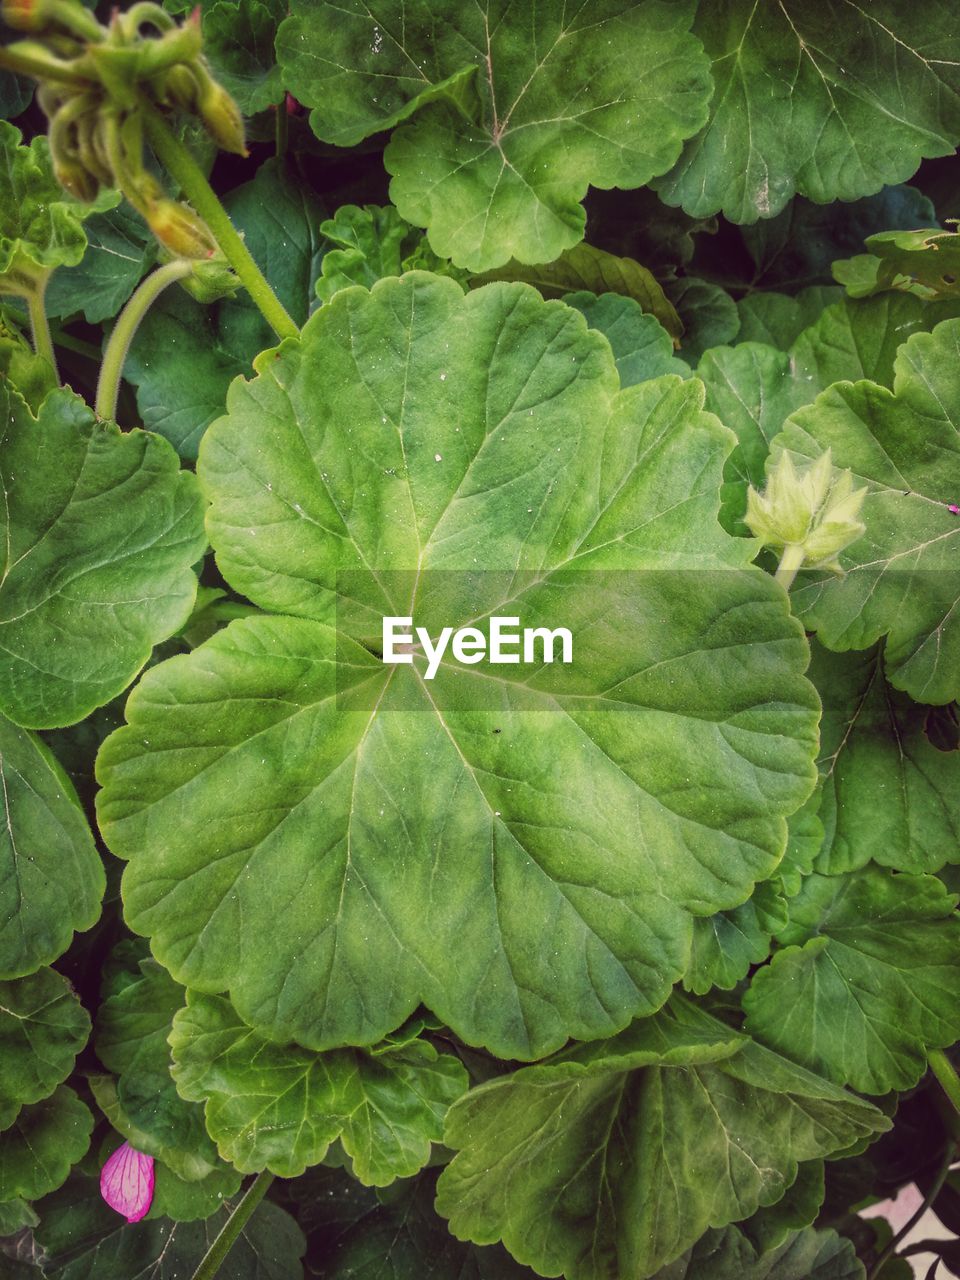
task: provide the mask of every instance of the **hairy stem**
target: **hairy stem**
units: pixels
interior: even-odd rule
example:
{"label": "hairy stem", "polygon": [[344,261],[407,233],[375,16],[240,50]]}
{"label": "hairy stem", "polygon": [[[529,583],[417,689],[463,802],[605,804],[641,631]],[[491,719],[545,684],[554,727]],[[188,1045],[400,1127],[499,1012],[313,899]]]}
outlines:
{"label": "hairy stem", "polygon": [[142,107],[143,120],[147,135],[160,161],[179,185],[185,197],[209,227],[221,249],[266,320],[281,338],[298,336],[298,328],[269,285],[194,158],[178,139],[157,110],[144,101]]}
{"label": "hairy stem", "polygon": [[101,418],[114,420],[123,366],[131,343],[144,316],[157,297],[171,284],[187,276],[192,271],[192,263],[184,259],[177,259],[153,271],[138,287],[123,309],[112,331],[103,356],[96,393],[95,412]]}
{"label": "hairy stem", "polygon": [[788,590],[792,584],[803,562],[804,552],[802,545],[790,544],[784,548],[778,568],[775,574],[775,580],[779,582]]}
{"label": "hairy stem", "polygon": [[955,1110],[960,1114],[960,1078],[945,1052],[941,1050],[930,1050],[927,1055],[929,1066]]}
{"label": "hairy stem", "polygon": [[193,1280],[213,1280],[227,1256],[230,1250],[257,1206],[263,1198],[275,1176],[265,1170],[258,1174],[234,1209],[221,1231],[210,1247],[194,1274]]}
{"label": "hairy stem", "polygon": [[50,362],[58,381],[59,378],[55,353],[45,309],[45,284],[32,291],[26,298],[33,342],[35,352]]}

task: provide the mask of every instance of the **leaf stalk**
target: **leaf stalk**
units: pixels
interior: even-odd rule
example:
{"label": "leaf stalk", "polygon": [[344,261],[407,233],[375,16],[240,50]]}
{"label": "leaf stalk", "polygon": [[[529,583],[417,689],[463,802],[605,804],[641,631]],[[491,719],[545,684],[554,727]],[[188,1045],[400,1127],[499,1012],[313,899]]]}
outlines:
{"label": "leaf stalk", "polygon": [[274,1175],[265,1170],[259,1173],[236,1206],[194,1273],[193,1280],[213,1280],[233,1245],[274,1179]]}

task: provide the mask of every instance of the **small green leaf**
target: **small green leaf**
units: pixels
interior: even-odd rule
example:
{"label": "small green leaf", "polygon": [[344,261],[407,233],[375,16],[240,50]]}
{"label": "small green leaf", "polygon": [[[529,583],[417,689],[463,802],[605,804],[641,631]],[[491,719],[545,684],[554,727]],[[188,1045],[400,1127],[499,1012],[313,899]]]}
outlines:
{"label": "small green leaf", "polygon": [[23,1104],[35,1103],[47,1097],[70,1074],[76,1057],[86,1042],[90,1031],[90,1020],[65,978],[47,967],[33,974],[13,981],[0,982],[0,1130],[9,1127]]}
{"label": "small green leaf", "polygon": [[957,32],[950,4],[907,7],[897,0],[876,0],[867,8],[848,0],[785,0],[775,6],[759,6],[752,0],[724,0],[699,6],[693,29],[711,58],[715,86],[708,123],[686,145],[674,169],[654,185],[663,199],[697,217],[722,211],[733,222],[748,223],[777,214],[796,191],[818,203],[855,199],[911,177],[922,158],[951,154],[960,135],[960,77],[956,64]]}
{"label": "small green leaf", "polygon": [[960,976],[960,920],[953,910],[956,901],[935,877],[899,875],[871,866],[842,876],[811,875],[805,879],[797,897],[789,901],[790,921],[778,936],[785,949],[777,953],[769,967],[758,971],[744,1000],[749,1030],[767,1043],[834,1080],[873,1095],[914,1086],[926,1068],[926,1049],[948,1046],[960,1037],[960,1015],[954,995]]}
{"label": "small green leaf", "polygon": [[589,327],[602,333],[610,343],[615,359],[621,387],[629,387],[666,373],[689,377],[689,366],[674,356],[674,345],[669,334],[655,316],[645,313],[639,302],[632,298],[613,293],[595,294],[591,292],[581,291],[565,295],[563,300],[583,314]]}
{"label": "small green leaf", "polygon": [[70,1170],[88,1151],[94,1116],[71,1089],[62,1084],[49,1098],[22,1108],[13,1124],[0,1133],[0,1202],[18,1198],[34,1200],[60,1187],[67,1178]]}
{"label": "small green leaf", "polygon": [[274,45],[278,27],[286,12],[286,5],[279,0],[220,0],[204,6],[202,21],[205,56],[209,59],[218,80],[228,90],[243,114],[252,115],[281,102],[284,96],[282,72],[277,64]]}
{"label": "small green leaf", "polygon": [[754,1246],[759,1254],[765,1254],[774,1249],[778,1249],[797,1231],[809,1226],[816,1220],[825,1196],[824,1161],[812,1160],[801,1165],[794,1183],[777,1203],[760,1209],[748,1219],[737,1225],[739,1229]]}
{"label": "small green leaf", "polygon": [[311,127],[323,140],[347,146],[417,115],[396,130],[383,159],[392,176],[391,197],[403,218],[427,229],[433,251],[473,271],[489,270],[515,258],[524,263],[552,261],[582,238],[585,218],[580,204],[589,183],[605,188],[641,186],[674,163],[683,142],[705,122],[710,86],[703,49],[689,34],[693,6],[685,0],[667,6],[647,0],[570,11],[558,0],[531,9],[418,1],[405,9],[400,22],[393,2],[295,0],[278,36],[278,53],[287,87],[312,110]]}
{"label": "small green leaf", "polygon": [[87,247],[79,264],[57,268],[50,280],[44,298],[47,316],[68,316],[81,311],[88,323],[97,324],[116,316],[156,257],[156,243],[140,216],[125,204],[116,209],[90,217],[84,225]]}
{"label": "small green leaf", "polygon": [[0,717],[0,966],[0,976],[7,979],[29,975],[57,958],[70,946],[74,932],[89,928],[97,921],[105,885],[103,866],[86,819],[71,783],[47,747],[38,738]]}
{"label": "small green leaf", "polygon": [[0,480],[7,496],[0,523],[6,530],[6,556],[0,583],[0,643],[6,659],[0,674],[0,709],[18,724],[46,728],[73,724],[121,692],[147,661],[155,644],[177,631],[190,613],[197,585],[190,567],[203,553],[202,505],[194,477],[179,470],[175,452],[159,437],[137,430],[122,434],[114,425],[98,421],[80,398],[63,389],[48,395],[35,419],[17,392],[0,385]]}
{"label": "small green leaf", "polygon": [[824,782],[818,814],[826,833],[815,869],[830,876],[857,869],[872,860],[884,866],[912,873],[936,872],[947,862],[960,861],[960,752],[939,751],[926,734],[927,710],[889,686],[884,677],[881,649],[835,655],[816,644],[809,674],[819,691],[823,704],[819,768]]}
{"label": "small green leaf", "polygon": [[853,1244],[833,1231],[804,1230],[791,1234],[786,1241],[769,1250],[760,1250],[735,1226],[722,1231],[709,1231],[691,1250],[656,1274],[655,1280],[866,1280],[866,1271],[855,1253]]}
{"label": "small green leaf", "polygon": [[189,993],[187,1007],[177,1015],[171,1037],[178,1090],[193,1102],[205,1101],[207,1125],[223,1156],[245,1173],[267,1168],[283,1177],[295,1177],[322,1160],[331,1142],[338,1138],[351,1161],[354,1173],[365,1184],[382,1185],[415,1174],[429,1159],[431,1143],[441,1140],[447,1109],[468,1088],[467,1072],[457,1058],[439,1053],[427,1040],[416,1040],[379,1054],[349,1049],[319,1054],[295,1047],[274,1045],[243,1024],[225,999]]}
{"label": "small green leaf", "polygon": [[886,634],[885,661],[891,683],[921,702],[946,703],[960,695],[960,626],[957,603],[960,598],[960,518],[949,509],[960,501],[960,319],[941,322],[930,334],[914,333],[898,351],[893,392],[871,382],[841,383],[822,393],[813,404],[794,413],[774,443],[771,466],[785,449],[799,462],[821,456],[829,447],[835,468],[851,468],[857,484],[869,486],[861,516],[867,532],[839,555],[844,575],[800,574],[791,593],[798,616],[831,649],[868,648]]}
{"label": "small green leaf", "polygon": [[746,976],[751,966],[764,960],[769,954],[771,946],[770,931],[758,917],[758,911],[754,902],[748,901],[741,906],[694,922],[690,959],[683,981],[684,989],[701,995],[716,987],[722,990],[730,990]]}
{"label": "small green leaf", "polygon": [[545,298],[556,298],[579,291],[588,291],[594,294],[614,294],[633,299],[643,311],[656,318],[672,339],[678,340],[685,329],[676,310],[651,272],[633,259],[613,256],[584,242],[566,251],[554,261],[537,266],[526,266],[521,262],[511,262],[476,278],[478,284],[494,281],[521,281],[535,286]]}
{"label": "small green leaf", "polygon": [[842,292],[835,286],[810,285],[794,296],[774,291],[753,292],[738,300],[737,307],[740,319],[740,326],[737,336],[738,343],[751,342],[763,343],[785,352],[803,331],[816,322],[826,307],[836,301]]}
{"label": "small green leaf", "polygon": [[459,1152],[439,1178],[437,1206],[457,1236],[483,1242],[501,1239],[515,1258],[546,1275],[563,1273],[569,1280],[615,1280],[626,1275],[644,1280],[688,1249],[709,1226],[722,1227],[780,1199],[798,1176],[799,1164],[844,1149],[862,1136],[883,1131],[889,1122],[872,1106],[735,1033],[684,1001],[604,1044],[579,1047],[476,1088],[450,1110],[445,1141]]}
{"label": "small green leaf", "polygon": [[667,284],[668,297],[679,314],[682,328],[681,356],[689,363],[695,363],[707,349],[732,342],[739,331],[739,316],[736,304],[727,292],[716,284],[687,275]]}
{"label": "small green leaf", "polygon": [[866,242],[867,248],[880,259],[881,266],[878,278],[878,287],[891,286],[897,276],[904,276],[911,286],[922,286],[927,297],[960,299],[960,232],[934,229],[887,231],[873,235]]}
{"label": "small green leaf", "polygon": [[328,249],[322,260],[321,271],[316,287],[318,298],[328,303],[337,291],[354,284],[369,287],[379,279],[402,274],[404,260],[422,239],[422,233],[403,220],[392,205],[383,206],[367,205],[363,206],[343,205],[338,208],[334,217],[320,224],[320,233],[338,247]]}

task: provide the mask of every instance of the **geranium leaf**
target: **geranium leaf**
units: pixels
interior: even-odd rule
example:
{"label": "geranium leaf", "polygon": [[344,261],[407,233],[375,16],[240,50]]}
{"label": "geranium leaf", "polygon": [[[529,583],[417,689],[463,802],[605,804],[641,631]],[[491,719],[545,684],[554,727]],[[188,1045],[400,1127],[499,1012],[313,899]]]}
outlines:
{"label": "geranium leaf", "polygon": [[731,342],[738,336],[739,318],[736,304],[726,291],[714,283],[689,275],[669,283],[667,287],[668,296],[679,314],[682,325],[681,356],[688,362],[695,363],[706,349]]}
{"label": "geranium leaf", "polygon": [[758,971],[744,1000],[748,1028],[765,1042],[835,1080],[872,1094],[912,1087],[926,1068],[925,1050],[952,1044],[960,1035],[960,1015],[954,995],[960,975],[960,920],[953,911],[955,901],[934,876],[895,875],[878,867],[870,866],[842,876],[809,875],[789,904],[790,920],[778,937],[784,947],[767,967]]}
{"label": "geranium leaf", "polygon": [[746,976],[751,966],[765,959],[770,952],[771,940],[770,931],[758,917],[756,905],[750,900],[741,906],[694,922],[690,959],[683,981],[684,989],[701,995],[715,987],[728,991]]}
{"label": "geranium leaf", "polygon": [[921,285],[929,296],[960,299],[960,233],[933,228],[925,230],[886,231],[871,236],[866,243],[869,250],[881,260],[879,284],[890,286],[896,276],[904,276],[914,285]]}
{"label": "geranium leaf", "polygon": [[48,1096],[71,1072],[76,1056],[86,1043],[90,1030],[90,1020],[65,978],[47,967],[18,980],[0,982],[0,1130],[10,1126],[22,1105],[37,1102]]}
{"label": "geranium leaf", "polygon": [[113,424],[98,422],[80,398],[65,390],[49,394],[35,419],[16,391],[0,385],[0,479],[6,496],[0,519],[6,531],[6,557],[0,584],[0,645],[7,656],[0,675],[0,709],[15,722],[31,727],[59,727],[79,720],[123,690],[146,662],[155,644],[171,635],[189,617],[197,582],[189,566],[203,554],[202,503],[193,477],[179,470],[176,454],[164,440],[139,430],[122,434]]}
{"label": "geranium leaf", "polygon": [[[149,1218],[131,1225],[101,1200],[96,1179],[76,1174],[59,1190],[40,1204],[41,1222],[37,1235],[46,1252],[45,1273],[52,1280],[179,1280],[192,1275],[228,1219],[235,1202],[228,1203],[204,1221],[183,1223]],[[292,1217],[270,1201],[263,1201],[255,1210],[228,1254],[224,1269],[230,1280],[302,1280],[303,1273],[300,1261],[305,1249],[305,1239]]]}
{"label": "geranium leaf", "polygon": [[429,1159],[431,1143],[441,1140],[446,1111],[468,1087],[466,1070],[455,1056],[440,1053],[426,1040],[418,1039],[379,1055],[348,1049],[319,1054],[292,1046],[273,1045],[241,1022],[226,999],[189,993],[187,1007],[175,1017],[172,1038],[177,1086],[185,1098],[206,1103],[207,1126],[224,1156],[245,1173],[268,1168],[284,1177],[294,1177],[323,1158],[331,1142],[339,1138],[357,1177],[366,1184],[384,1185],[417,1172]]}
{"label": "geranium leaf", "polygon": [[869,382],[840,383],[794,414],[774,444],[771,462],[785,449],[799,459],[816,457],[830,447],[835,467],[851,468],[857,484],[869,487],[861,515],[867,532],[839,555],[844,575],[801,574],[792,593],[796,612],[830,649],[868,648],[886,634],[885,661],[892,684],[922,702],[945,703],[960,695],[960,628],[957,623],[957,602],[960,597],[960,518],[951,510],[960,492],[960,319],[941,322],[931,334],[913,334],[898,352],[893,392]]}
{"label": "geranium leaf", "polygon": [[697,217],[721,211],[734,222],[748,223],[777,214],[796,191],[819,203],[855,199],[911,177],[922,158],[950,154],[960,136],[960,76],[957,72],[958,34],[949,5],[938,3],[918,11],[891,0],[878,0],[867,9],[849,0],[788,0],[772,8],[760,8],[750,0],[723,0],[722,4],[699,5],[694,28],[711,58],[715,86],[709,121],[686,145],[675,168],[655,185],[663,199]]}
{"label": "geranium leaf", "polygon": [[[178,289],[170,289],[153,305],[138,330],[124,365],[124,377],[137,388],[137,403],[144,425],[169,439],[183,459],[194,459],[205,428],[224,411],[227,388],[237,375],[250,375],[253,358],[276,340],[272,330],[245,294],[204,307]],[[291,182],[268,160],[253,180],[229,193],[224,203],[284,306],[299,325],[307,318],[322,253],[319,226],[323,212],[309,191]]]}
{"label": "geranium leaf", "polygon": [[141,278],[153,263],[156,255],[156,244],[139,215],[125,204],[116,209],[89,217],[84,226],[87,244],[81,261],[75,265],[59,267],[51,277],[44,296],[44,305],[48,316],[67,316],[80,311],[89,323],[96,324],[114,317],[128,299]]}
{"label": "geranium leaf", "polygon": [[639,187],[674,164],[682,143],[704,123],[710,88],[706,57],[689,32],[693,6],[684,0],[669,6],[647,0],[586,5],[570,14],[558,0],[529,11],[499,4],[418,3],[407,6],[400,17],[395,4],[296,0],[278,35],[278,51],[286,83],[297,98],[310,106],[313,131],[324,140],[346,146],[417,114],[397,129],[385,154],[393,201],[405,219],[426,228],[434,251],[475,272],[499,266],[512,257],[526,263],[551,261],[582,238],[585,219],[580,203],[589,185]]}
{"label": "geranium leaf", "polygon": [[537,266],[525,266],[520,262],[513,262],[477,277],[479,283],[500,280],[519,280],[533,285],[547,298],[561,297],[572,292],[587,291],[596,294],[621,295],[638,303],[643,311],[655,317],[672,338],[678,340],[683,332],[683,324],[660,284],[652,273],[633,259],[615,256],[588,244],[582,243],[568,250],[554,261]]}
{"label": "geranium leaf", "polygon": [[34,1200],[59,1188],[68,1176],[71,1166],[81,1159],[88,1150],[93,1123],[93,1115],[71,1089],[61,1084],[52,1095],[42,1101],[23,1107],[12,1124],[0,1133],[0,1202],[18,1198]]}
{"label": "geranium leaf", "polygon": [[[423,1002],[464,1039],[510,1057],[539,1057],[569,1038],[608,1034],[661,1004],[685,967],[691,918],[740,904],[781,859],[787,814],[809,793],[816,701],[802,677],[807,648],[776,584],[743,564],[752,546],[725,536],[715,523],[719,475],[730,437],[701,407],[701,385],[666,377],[618,393],[610,346],[578,314],[522,285],[491,285],[464,296],[453,282],[416,274],[343,293],[312,316],[299,344],[268,355],[255,382],[233,384],[229,414],[206,436],[199,469],[214,504],[208,522],[224,576],[262,607],[305,616],[237,621],[195,651],[151,671],[127,704],[129,725],[104,744],[99,760],[101,824],[111,848],[131,860],[124,886],[126,916],[178,979],[194,989],[229,991],[240,1016],[275,1037],[321,1048],[376,1042]],[[418,617],[453,625],[514,597],[528,621],[564,612],[580,637],[580,675],[546,664],[534,679],[477,679],[447,662],[428,685],[419,666],[388,667],[349,637],[380,646],[380,615],[406,606],[416,580]],[[548,928],[556,943],[547,949],[529,945]],[[444,960],[453,948],[464,959],[453,972]]]}
{"label": "geranium leaf", "polygon": [[[321,301],[327,302],[342,288],[357,284],[368,287],[381,278],[400,275],[423,242],[423,233],[401,218],[394,206],[344,205],[338,208],[334,217],[320,224],[321,234],[335,246],[324,254],[316,290]],[[431,263],[422,262],[422,269],[431,269]],[[441,262],[437,258],[432,266],[439,269]]]}
{"label": "geranium leaf", "polygon": [[825,1196],[825,1173],[823,1161],[813,1160],[800,1165],[797,1178],[781,1199],[774,1204],[761,1208],[748,1219],[738,1224],[738,1228],[762,1255],[780,1247],[797,1231],[809,1226],[816,1220]]}
{"label": "geranium leaf", "polygon": [[928,739],[925,728],[928,710],[889,686],[884,677],[881,650],[834,654],[815,644],[810,674],[823,701],[819,768],[824,779],[819,814],[826,835],[815,869],[829,875],[857,869],[872,860],[897,870],[917,873],[938,871],[946,862],[960,860],[960,752],[939,751]]}
{"label": "geranium leaf", "polygon": [[476,1088],[449,1112],[446,1140],[458,1153],[439,1179],[437,1206],[458,1236],[486,1243],[500,1238],[514,1257],[544,1274],[563,1274],[570,1280],[613,1280],[626,1274],[644,1280],[688,1249],[709,1226],[721,1227],[779,1199],[797,1177],[799,1163],[843,1149],[862,1136],[884,1130],[889,1124],[877,1109],[733,1032],[703,1012],[683,1004],[599,1047],[574,1048],[548,1063],[528,1067]]}
{"label": "geranium leaf", "polygon": [[29,146],[21,146],[21,131],[5,120],[0,120],[0,293],[29,294],[58,266],[77,264],[83,257],[86,239],[82,223],[84,218],[117,202],[116,192],[106,192],[96,204],[85,205],[70,197],[60,186],[53,174],[48,143],[44,136],[35,137]]}
{"label": "geranium leaf", "polygon": [[0,976],[7,979],[25,976],[58,958],[70,945],[74,932],[90,928],[98,917],[105,884],[104,870],[87,822],[70,781],[45,745],[35,736],[0,718],[0,968]]}
{"label": "geranium leaf", "polygon": [[783,1243],[768,1251],[757,1249],[736,1226],[706,1233],[691,1250],[656,1274],[655,1280],[865,1280],[866,1272],[850,1241],[832,1231],[803,1230],[793,1234]]}
{"label": "geranium leaf", "polygon": [[212,5],[205,5],[202,18],[205,56],[209,58],[218,79],[229,92],[243,113],[251,115],[281,102],[284,96],[284,87],[274,48],[278,26],[286,13],[286,6],[278,0],[220,0]]}
{"label": "geranium leaf", "polygon": [[629,387],[666,373],[689,377],[689,366],[675,357],[673,343],[668,332],[653,315],[645,313],[639,302],[632,298],[613,293],[596,294],[586,290],[564,295],[564,301],[581,312],[590,327],[602,333],[611,344],[622,388]]}
{"label": "geranium leaf", "polygon": [[753,342],[764,343],[780,350],[787,350],[802,332],[817,321],[823,311],[840,297],[841,291],[837,286],[809,285],[794,296],[774,291],[759,291],[747,294],[736,303],[741,323],[737,336],[739,342]]}

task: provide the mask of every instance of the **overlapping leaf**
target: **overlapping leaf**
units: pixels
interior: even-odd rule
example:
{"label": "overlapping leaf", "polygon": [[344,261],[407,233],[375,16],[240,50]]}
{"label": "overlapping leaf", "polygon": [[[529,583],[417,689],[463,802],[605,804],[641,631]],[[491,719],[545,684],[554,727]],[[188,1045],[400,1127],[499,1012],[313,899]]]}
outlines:
{"label": "overlapping leaf", "polygon": [[74,932],[91,927],[98,917],[105,884],[104,870],[87,822],[70,782],[50,752],[35,736],[15,726],[0,716],[0,955],[0,976],[7,979],[28,975],[59,957],[70,945]]}
{"label": "overlapping leaf", "polygon": [[960,517],[953,511],[960,488],[960,319],[942,321],[931,334],[913,334],[897,353],[893,392],[868,381],[832,386],[811,405],[796,412],[774,444],[773,460],[784,448],[798,459],[815,457],[831,447],[835,466],[852,470],[856,483],[869,487],[861,515],[867,532],[840,555],[844,575],[802,574],[792,592],[795,611],[828,647],[839,650],[869,647],[886,634],[885,664],[892,684],[921,702],[946,703],[960,695],[960,630],[957,603],[960,598]]}
{"label": "overlapping leaf", "polygon": [[656,1274],[656,1280],[864,1280],[866,1273],[855,1252],[852,1243],[832,1231],[805,1230],[791,1235],[784,1243],[770,1250],[759,1250],[733,1226],[722,1232],[709,1232],[685,1255]]}
{"label": "overlapping leaf", "polygon": [[[244,1020],[315,1049],[375,1042],[424,1002],[466,1041],[488,1045],[503,1056],[537,1057],[572,1036],[606,1035],[661,1004],[686,965],[691,917],[740,904],[783,855],[786,816],[810,790],[816,703],[801,673],[807,650],[775,584],[743,563],[751,548],[716,527],[717,484],[729,436],[701,407],[700,385],[665,377],[618,394],[610,348],[575,312],[520,285],[493,285],[464,296],[454,283],[414,274],[364,291],[347,289],[311,318],[300,342],[264,359],[259,379],[232,387],[229,414],[206,437],[199,470],[214,504],[208,522],[223,574],[256,603],[293,616],[238,621],[189,655],[152,670],[128,702],[128,724],[100,752],[100,823],[112,848],[131,860],[123,882],[127,917],[180,982],[206,992],[227,990]],[[329,621],[378,647],[381,615],[412,609],[426,625],[454,625],[514,599],[528,626],[564,614],[579,638],[580,667],[507,668],[498,681],[445,662],[431,683],[418,665],[388,668]]]}
{"label": "overlapping leaf", "polygon": [[653,315],[645,313],[637,299],[613,293],[595,294],[586,290],[565,295],[564,302],[582,312],[589,326],[603,334],[611,344],[621,387],[629,387],[666,373],[689,376],[689,367],[674,355],[673,343],[668,332]]}
{"label": "overlapping leaf", "polygon": [[439,1053],[427,1040],[417,1039],[373,1053],[345,1049],[321,1054],[268,1042],[240,1021],[227,1000],[190,993],[187,1007],[176,1016],[171,1037],[178,1088],[187,1099],[206,1103],[207,1127],[225,1157],[246,1173],[266,1168],[292,1178],[323,1159],[332,1141],[339,1139],[357,1177],[366,1184],[385,1185],[400,1177],[410,1177],[427,1163],[432,1142],[441,1140],[447,1108],[467,1090],[467,1072],[456,1057]]}
{"label": "overlapping leaf", "polygon": [[163,439],[138,430],[123,434],[112,424],[98,422],[80,398],[62,390],[47,396],[36,419],[14,389],[0,386],[0,480],[5,498],[0,520],[5,531],[4,567],[0,579],[0,710],[21,725],[44,728],[72,724],[122,691],[145,663],[155,644],[171,635],[188,617],[197,588],[190,565],[203,554],[202,506],[194,477],[179,471],[176,454]]}
{"label": "overlapping leaf", "polygon": [[687,2],[593,0],[573,11],[557,0],[530,8],[494,2],[465,6],[454,0],[398,6],[386,0],[373,3],[296,0],[278,35],[278,53],[287,85],[298,99],[313,108],[310,121],[319,138],[345,146],[417,115],[395,131],[384,160],[393,177],[391,197],[404,219],[427,228],[433,250],[472,270],[487,270],[514,258],[526,263],[551,261],[582,238],[585,218],[580,202],[588,187],[639,186],[671,167],[684,140],[704,124],[711,89],[706,56],[689,32],[693,6]]}
{"label": "overlapping leaf", "polygon": [[789,905],[791,919],[778,936],[785,949],[756,974],[744,1001],[748,1028],[763,1041],[837,1081],[872,1094],[912,1087],[926,1068],[926,1049],[949,1045],[960,1037],[960,1017],[955,996],[960,976],[960,920],[953,911],[955,901],[936,877],[897,875],[871,865],[843,876],[810,875]]}
{"label": "overlapping leaf", "polygon": [[884,1117],[870,1105],[751,1042],[702,1012],[681,1005],[633,1026],[614,1040],[567,1050],[548,1063],[528,1067],[477,1088],[450,1111],[446,1141],[459,1152],[440,1177],[437,1205],[456,1235],[482,1243],[500,1239],[517,1259],[548,1275],[562,1273],[570,1280],[613,1280],[625,1274],[643,1280],[677,1258],[710,1227],[721,1227],[779,1199],[797,1177],[798,1163],[832,1153],[888,1126]]}
{"label": "overlapping leaf", "polygon": [[42,1101],[69,1075],[77,1055],[86,1042],[90,1029],[89,1018],[65,979],[48,967],[30,976],[0,983],[0,1130],[12,1125],[21,1105]]}
{"label": "overlapping leaf", "polygon": [[949,155],[960,137],[960,39],[951,5],[945,0],[914,7],[891,0],[876,0],[868,7],[851,0],[785,0],[775,5],[758,5],[752,0],[720,0],[699,5],[694,28],[711,58],[715,86],[708,123],[686,145],[675,168],[656,184],[662,198],[696,216],[721,211],[734,222],[751,222],[777,214],[796,191],[820,203],[857,198],[911,177],[923,157]]}

